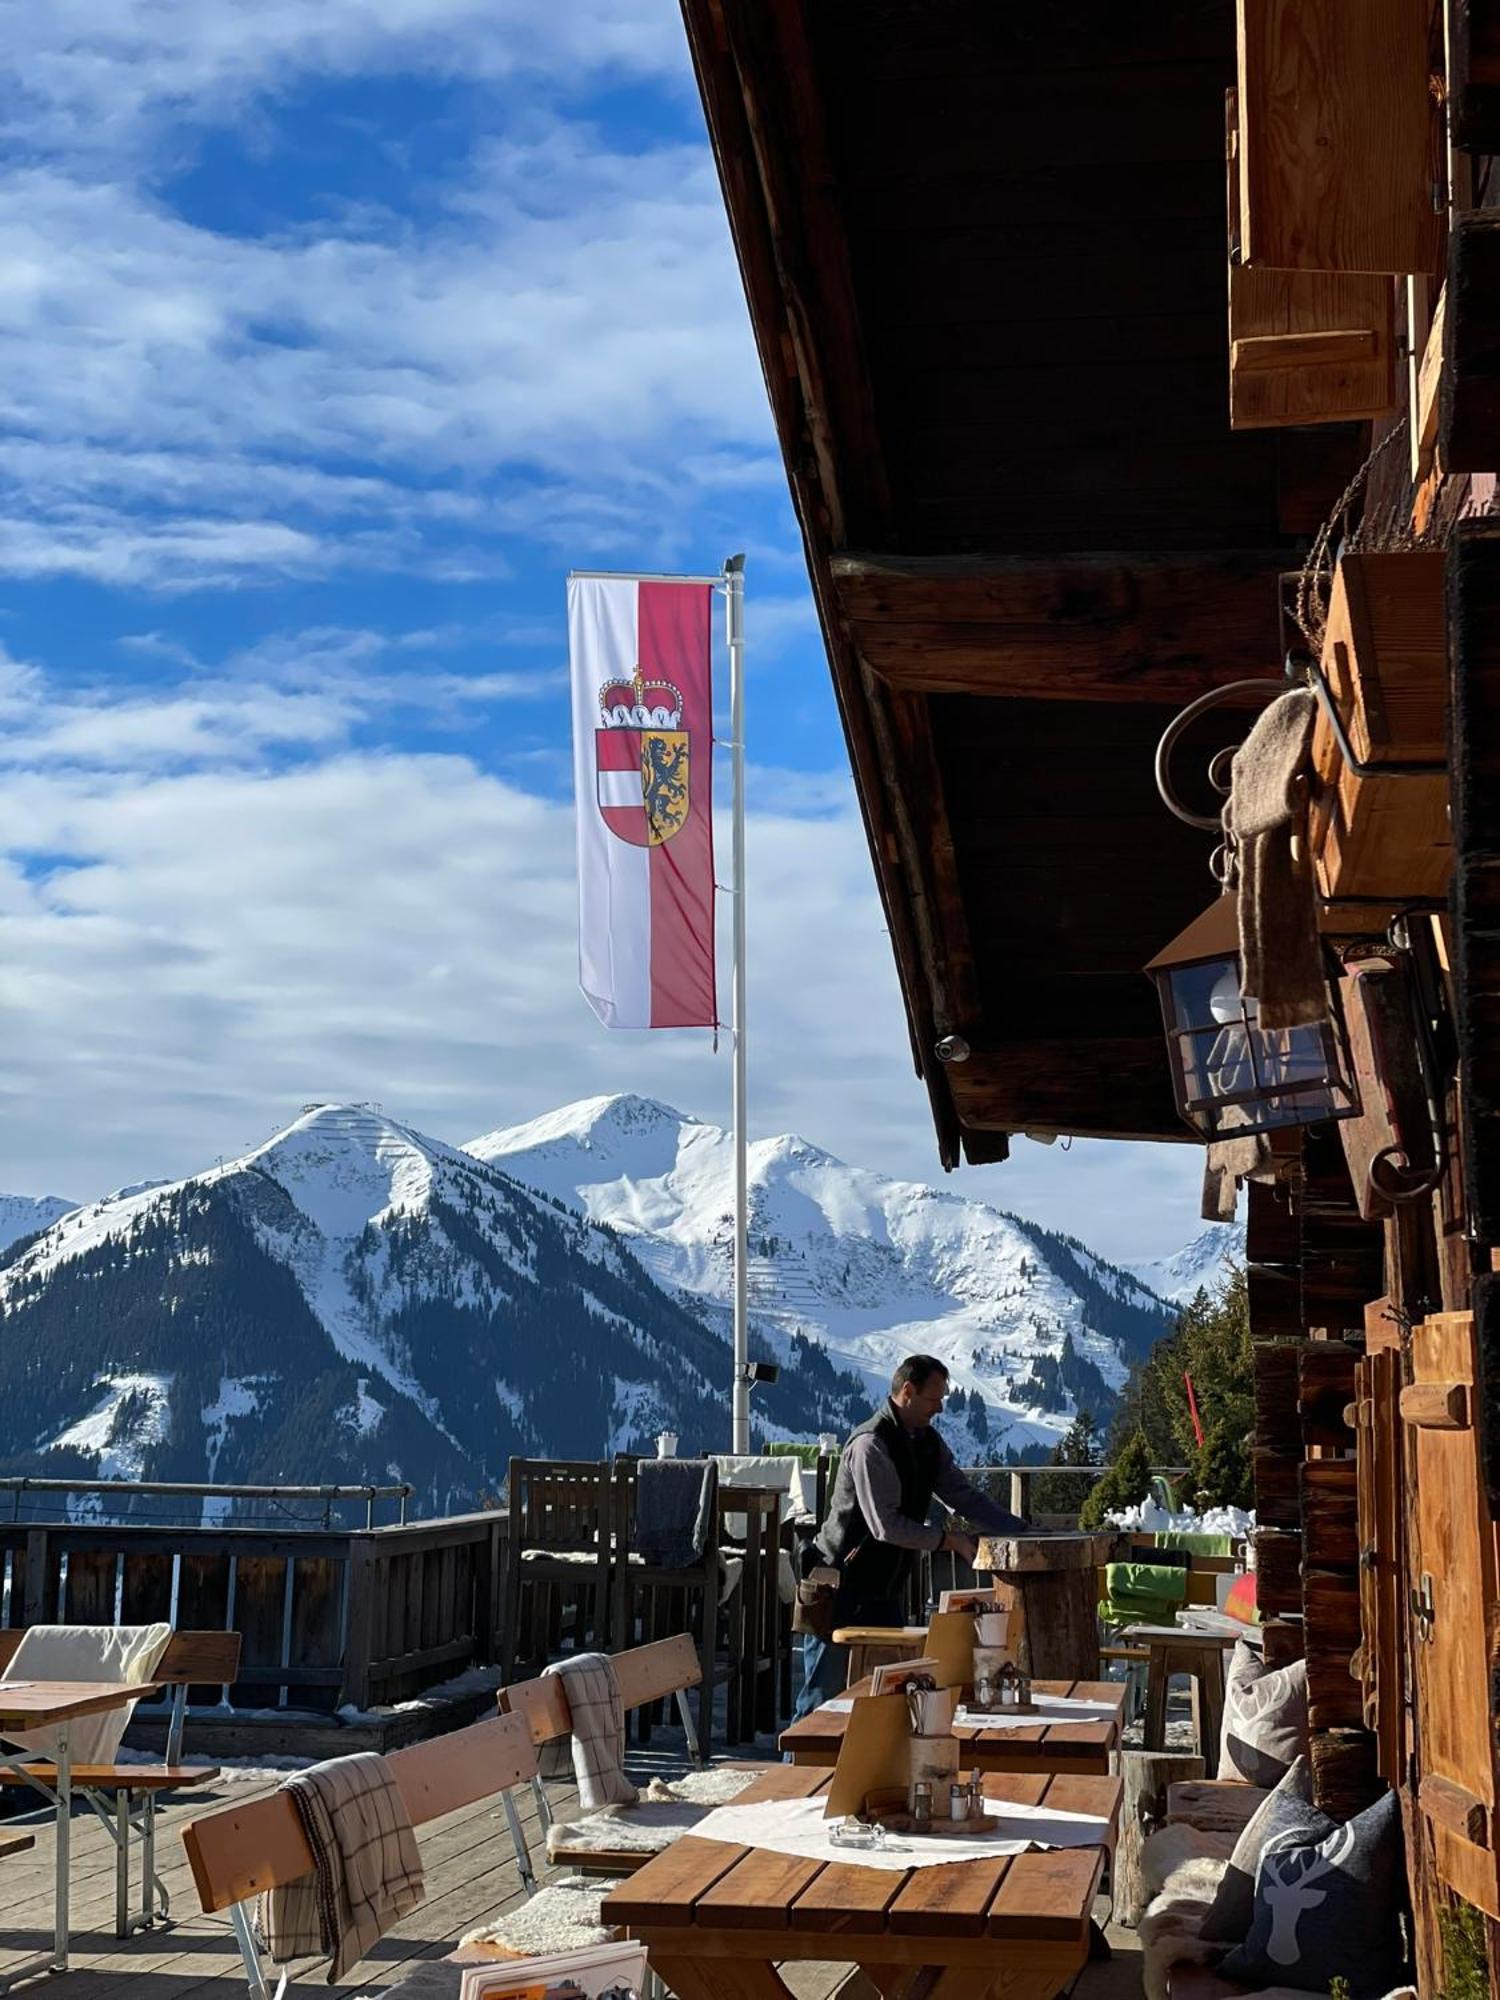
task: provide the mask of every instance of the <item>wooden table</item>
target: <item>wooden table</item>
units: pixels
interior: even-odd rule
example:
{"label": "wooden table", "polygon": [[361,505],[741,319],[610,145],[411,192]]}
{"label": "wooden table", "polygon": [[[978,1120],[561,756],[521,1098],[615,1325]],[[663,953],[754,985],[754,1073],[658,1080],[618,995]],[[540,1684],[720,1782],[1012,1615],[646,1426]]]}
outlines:
{"label": "wooden table", "polygon": [[[882,2000],[920,1993],[927,2000],[1052,2000],[1080,1970],[1089,1952],[1090,1919],[1105,1861],[1104,1847],[1064,1849],[901,1872],[789,1856],[687,1837],[657,1856],[605,1898],[601,1921],[623,1926],[648,1949],[652,1968],[680,2000],[784,2000],[789,1991],[776,1966],[794,1960],[855,1964]],[[985,1780],[987,1796],[1116,1819],[1120,1781],[1108,1777],[993,1775]],[[830,1779],[816,1768],[774,1767],[742,1797],[743,1802],[816,1796]]]}
{"label": "wooden table", "polygon": [[[1106,1774],[1120,1742],[1126,1691],[1124,1682],[1070,1681],[1035,1682],[1036,1693],[1110,1703],[1115,1711],[1112,1720],[1040,1724],[1033,1728],[992,1730],[961,1734],[963,1768],[999,1772]],[[779,1748],[797,1765],[829,1767],[836,1763],[848,1719],[847,1712],[830,1711],[825,1705],[781,1733]],[[870,1692],[868,1681],[852,1687],[845,1698]]]}
{"label": "wooden table", "polygon": [[1191,1677],[1193,1714],[1198,1749],[1211,1769],[1216,1769],[1222,1734],[1224,1695],[1224,1654],[1235,1646],[1241,1634],[1183,1626],[1136,1625],[1126,1628],[1124,1637],[1132,1644],[1146,1648],[1149,1655],[1146,1707],[1142,1747],[1148,1750],[1164,1749],[1168,1688],[1171,1675],[1178,1673]]}
{"label": "wooden table", "polygon": [[[52,1952],[36,1955],[0,1978],[0,1994],[40,1971],[66,1971],[69,1961],[70,1852],[72,1785],[68,1738],[71,1723],[129,1704],[159,1691],[155,1683],[64,1682],[20,1679],[0,1682],[0,1761],[24,1776],[29,1761],[56,1765],[51,1785],[38,1785],[54,1799],[56,1815],[56,1850],[54,1900],[54,1942]],[[35,1751],[13,1743],[15,1735],[43,1729],[57,1730],[56,1747]]]}

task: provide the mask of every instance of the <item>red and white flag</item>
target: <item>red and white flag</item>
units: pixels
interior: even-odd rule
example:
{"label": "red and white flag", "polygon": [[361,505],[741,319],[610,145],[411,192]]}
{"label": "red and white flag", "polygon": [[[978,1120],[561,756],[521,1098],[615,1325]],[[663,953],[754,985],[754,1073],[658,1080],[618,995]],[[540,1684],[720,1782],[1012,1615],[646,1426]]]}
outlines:
{"label": "red and white flag", "polygon": [[699,581],[651,581],[624,576],[572,576],[568,584],[580,905],[580,983],[589,1003],[606,1027],[661,1028],[717,1025],[712,814],[711,649],[713,585]]}

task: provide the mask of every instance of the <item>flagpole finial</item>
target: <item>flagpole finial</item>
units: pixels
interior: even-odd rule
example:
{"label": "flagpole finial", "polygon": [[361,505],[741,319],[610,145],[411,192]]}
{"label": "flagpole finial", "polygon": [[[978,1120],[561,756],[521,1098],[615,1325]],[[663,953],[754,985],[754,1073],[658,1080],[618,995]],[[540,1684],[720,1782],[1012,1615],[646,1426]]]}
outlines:
{"label": "flagpole finial", "polygon": [[726,559],[724,566],[725,575],[743,574],[746,560],[745,555],[742,551]]}

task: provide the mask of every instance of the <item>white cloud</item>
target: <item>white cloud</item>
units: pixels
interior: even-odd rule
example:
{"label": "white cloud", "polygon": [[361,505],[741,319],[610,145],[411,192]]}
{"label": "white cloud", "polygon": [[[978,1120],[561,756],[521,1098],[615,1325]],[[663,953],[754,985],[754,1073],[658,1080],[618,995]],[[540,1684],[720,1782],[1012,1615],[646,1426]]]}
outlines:
{"label": "white cloud", "polygon": [[[376,563],[461,577],[493,575],[496,533],[640,533],[643,521],[686,518],[698,488],[726,507],[740,484],[780,480],[716,184],[703,152],[676,146],[616,154],[588,129],[534,119],[526,135],[487,149],[448,215],[418,232],[386,216],[384,236],[305,228],[255,240],[218,235],[168,211],[139,186],[84,183],[53,167],[0,178],[0,415],[13,435],[0,452],[0,573],[193,588],[256,575],[295,576]],[[469,551],[447,540],[455,528],[470,535]]]}
{"label": "white cloud", "polygon": [[[82,1195],[147,1175],[185,1172],[258,1138],[314,1095],[377,1099],[438,1136],[460,1137],[598,1090],[640,1089],[719,1118],[728,1102],[727,1049],[715,1058],[706,1035],[609,1035],[577,995],[572,808],[480,770],[469,757],[354,753],[337,746],[352,717],[336,696],[294,695],[273,681],[219,679],[209,702],[183,684],[153,708],[133,698],[60,709],[51,736],[0,790],[0,1005],[7,1059],[0,1071],[0,1187],[64,1186]],[[857,1161],[926,1180],[936,1169],[925,1095],[909,1070],[904,1020],[848,780],[784,780],[759,773],[749,827],[751,1076],[756,1130],[797,1129]],[[1019,1144],[1013,1165],[961,1182],[973,1193],[1079,1230],[1098,1247],[1141,1256],[1176,1247],[1192,1231],[1191,1166],[1181,1151],[1090,1149],[1047,1153]],[[279,771],[240,757],[280,732],[330,754]],[[44,710],[24,669],[22,700],[34,725]]]}
{"label": "white cloud", "polygon": [[112,155],[146,144],[163,121],[215,121],[252,113],[258,99],[283,95],[306,79],[401,73],[468,80],[542,75],[574,87],[618,75],[686,83],[687,59],[680,21],[660,0],[573,0],[551,8],[526,0],[237,0],[236,5],[179,0],[48,0],[45,6],[14,0],[4,8],[6,66],[12,74],[0,124],[14,147]]}

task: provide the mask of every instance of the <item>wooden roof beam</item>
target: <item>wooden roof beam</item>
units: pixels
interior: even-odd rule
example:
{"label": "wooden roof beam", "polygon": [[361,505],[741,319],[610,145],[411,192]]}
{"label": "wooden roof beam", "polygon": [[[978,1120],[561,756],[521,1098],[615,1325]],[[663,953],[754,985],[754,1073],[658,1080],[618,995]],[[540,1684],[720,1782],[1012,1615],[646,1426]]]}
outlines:
{"label": "wooden roof beam", "polygon": [[1279,577],[1290,561],[1283,550],[1151,555],[1101,551],[1055,557],[923,557],[847,552],[831,558],[831,582],[861,657],[886,684],[905,691],[1055,699],[1185,702],[1225,681],[1277,672],[1281,651]]}
{"label": "wooden roof beam", "polygon": [[[1020,1040],[1004,1044],[976,1044],[967,1060],[946,1066],[947,1082],[965,1132],[1002,1130],[1121,1139],[1192,1141],[1194,1137],[1175,1108],[1162,1036],[1148,1038],[1107,1037],[1090,1040]],[[1081,1100],[1091,1107],[1085,1121],[1077,1114]]]}

